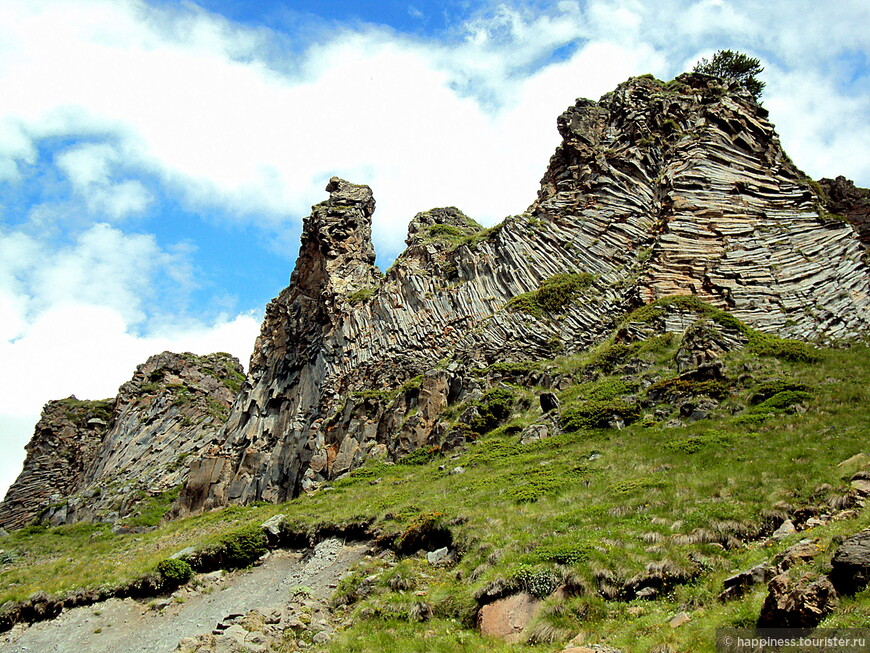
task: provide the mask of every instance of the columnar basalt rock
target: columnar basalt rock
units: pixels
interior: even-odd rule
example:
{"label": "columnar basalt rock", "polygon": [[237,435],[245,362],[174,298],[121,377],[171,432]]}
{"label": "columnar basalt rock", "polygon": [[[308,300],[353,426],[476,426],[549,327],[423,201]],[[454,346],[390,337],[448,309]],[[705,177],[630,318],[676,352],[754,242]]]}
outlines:
{"label": "columnar basalt rock", "polygon": [[33,521],[48,505],[58,502],[76,490],[81,478],[93,464],[112,413],[113,401],[81,401],[72,396],[67,399],[49,402],[44,408],[33,437],[26,447],[27,454],[22,472],[7,492],[5,499],[0,505],[0,527],[7,529],[19,528]]}
{"label": "columnar basalt rock", "polygon": [[188,472],[187,458],[199,459],[215,442],[214,437],[225,421],[231,404],[244,378],[243,370],[237,360],[225,353],[202,356],[162,352],[138,367],[132,379],[122,385],[116,398],[104,401],[80,401],[73,398],[47,403],[30,444],[23,471],[0,506],[0,526],[18,528],[39,517],[51,525],[84,521],[115,521],[133,513],[142,500],[177,487],[185,480]]}
{"label": "columnar basalt rock", "polygon": [[859,239],[870,249],[870,189],[857,187],[853,182],[839,175],[836,179],[821,178],[818,183],[824,195],[824,204],[826,209],[835,216],[840,216],[850,223],[858,234]]}
{"label": "columnar basalt rock", "polygon": [[[368,456],[399,456],[418,447],[462,441],[462,433],[439,417],[445,407],[477,399],[485,388],[471,370],[504,360],[541,359],[586,348],[602,340],[628,310],[665,295],[694,294],[763,331],[804,339],[831,339],[859,334],[870,321],[870,290],[864,252],[851,227],[825,214],[813,185],[787,158],[764,109],[742,90],[705,75],[686,74],[667,84],[647,77],[631,79],[597,101],[579,100],[557,120],[563,141],[552,158],[536,200],[523,215],[509,217],[495,228],[485,229],[453,207],[420,212],[410,223],[406,250],[382,278],[376,269],[369,233],[374,203],[370,189],[333,178],[326,188],[330,195],[305,221],[300,254],[288,288],[269,305],[246,385],[233,407],[219,451],[193,463],[189,482],[181,497],[180,511],[196,511],[234,502],[286,499],[360,465]],[[588,279],[557,307],[530,311],[528,302],[510,302],[559,274]]]}

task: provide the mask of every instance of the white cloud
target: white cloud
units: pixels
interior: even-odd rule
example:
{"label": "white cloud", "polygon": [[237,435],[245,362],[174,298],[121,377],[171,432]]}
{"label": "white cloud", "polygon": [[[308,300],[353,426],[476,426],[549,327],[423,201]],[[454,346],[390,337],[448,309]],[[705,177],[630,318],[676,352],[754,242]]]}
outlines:
{"label": "white cloud", "polygon": [[226,350],[247,365],[259,326],[258,315],[223,316],[208,322],[192,319],[149,320],[145,299],[161,287],[160,276],[168,277],[173,285],[190,283],[183,251],[164,252],[150,235],[126,234],[106,224],[95,224],[67,245],[55,246],[50,241],[16,231],[0,234],[0,356],[6,373],[0,379],[0,439],[6,452],[0,471],[0,496],[19,470],[24,453],[22,448],[30,436],[43,403],[74,394],[80,398],[96,399],[114,396],[119,385],[131,377],[137,365],[159,351],[190,351],[201,354]]}
{"label": "white cloud", "polygon": [[[325,180],[335,172],[372,185],[380,204],[377,233],[383,247],[398,247],[407,221],[417,210],[454,203],[488,223],[524,209],[531,200],[556,139],[554,117],[579,95],[596,97],[629,75],[652,72],[666,76],[730,39],[791,57],[790,35],[811,44],[832,40],[821,20],[809,27],[800,14],[807,2],[771,3],[769,9],[744,1],[667,1],[653,5],[632,1],[560,2],[546,10],[502,3],[463,24],[459,42],[440,43],[369,27],[334,31],[329,39],[289,58],[274,59],[275,35],[238,26],[192,7],[157,9],[137,0],[87,0],[44,2],[7,0],[0,9],[0,39],[10,41],[0,83],[8,91],[0,116],[0,171],[33,159],[33,144],[50,135],[111,135],[113,145],[86,145],[61,155],[57,161],[88,199],[90,208],[113,219],[144,210],[151,198],[143,185],[118,176],[134,170],[155,175],[194,207],[218,207],[275,226],[288,214],[299,218],[322,196]],[[862,44],[855,25],[836,19],[836,37],[854,46]],[[868,154],[851,151],[841,162],[846,172],[864,174]],[[773,120],[794,125],[795,108],[783,105]],[[567,61],[541,64],[555,48],[569,47]],[[859,16],[856,4],[827,12]],[[817,63],[804,55],[808,79]],[[548,137],[535,141],[523,135],[544,132]],[[835,90],[835,98],[849,99],[843,90]],[[819,137],[815,130],[800,137]]]}
{"label": "white cloud", "polygon": [[83,198],[90,212],[99,216],[116,220],[135,214],[143,212],[154,199],[141,182],[130,179],[116,181],[112,173],[122,159],[122,155],[115,148],[105,144],[83,144],[63,150],[55,158],[56,165],[68,178],[76,194]]}

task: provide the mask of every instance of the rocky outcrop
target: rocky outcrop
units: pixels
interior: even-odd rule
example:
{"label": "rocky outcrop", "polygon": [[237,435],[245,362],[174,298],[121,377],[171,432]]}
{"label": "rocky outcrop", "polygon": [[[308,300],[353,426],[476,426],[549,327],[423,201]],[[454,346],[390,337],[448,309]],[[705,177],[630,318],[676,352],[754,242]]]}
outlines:
{"label": "rocky outcrop", "polygon": [[792,579],[785,573],[773,578],[768,585],[769,593],[764,602],[757,624],[757,628],[786,628],[809,629],[816,627],[822,619],[834,610],[838,603],[837,593],[828,577],[813,578],[809,573],[797,579]]}
{"label": "rocky outcrop", "polygon": [[0,506],[0,524],[16,529],[38,517],[53,525],[82,521],[116,521],[135,512],[143,501],[178,488],[188,474],[187,457],[199,458],[215,442],[214,437],[225,421],[231,404],[244,379],[243,371],[237,360],[226,354],[203,356],[165,352],[154,356],[138,367],[132,379],[121,386],[115,399],[98,402],[80,401],[73,398],[48,403],[29,446],[24,469]]}
{"label": "rocky outcrop", "polygon": [[[859,334],[870,321],[870,275],[852,228],[821,211],[819,195],[783,152],[765,111],[744,92],[705,75],[688,74],[666,84],[650,78],[633,78],[596,102],[580,99],[557,120],[563,141],[552,158],[537,198],[527,212],[486,230],[453,207],[419,213],[410,224],[406,250],[382,277],[375,267],[369,229],[374,205],[371,189],[334,178],[328,183],[329,200],[315,206],[305,222],[300,253],[289,287],[269,305],[246,383],[220,436],[220,450],[194,462],[179,505],[182,512],[253,500],[281,501],[330,480],[374,456],[399,456],[418,447],[461,442],[468,434],[440,416],[447,407],[473,404],[487,387],[473,371],[497,362],[548,358],[558,353],[582,350],[602,340],[628,310],[663,296],[693,294],[763,331],[804,339],[835,338]],[[686,361],[715,354],[687,349]],[[667,330],[685,330],[689,324],[668,324]],[[726,348],[746,338],[736,332]]]}
{"label": "rocky outcrop", "polygon": [[20,528],[33,521],[49,504],[57,503],[76,490],[78,483],[94,463],[101,442],[111,418],[113,401],[81,401],[72,396],[67,399],[49,402],[44,408],[33,437],[26,447],[27,454],[22,472],[7,492],[5,499],[0,505],[0,527],[8,529]]}
{"label": "rocky outcrop", "polygon": [[851,595],[864,589],[870,582],[870,529],[864,529],[845,540],[835,553],[831,561],[832,567],[830,578],[839,593],[846,595]]}
{"label": "rocky outcrop", "polygon": [[841,216],[853,226],[864,245],[870,248],[870,189],[856,187],[853,182],[839,175],[836,179],[822,178],[818,182],[823,194],[825,208],[832,214]]}

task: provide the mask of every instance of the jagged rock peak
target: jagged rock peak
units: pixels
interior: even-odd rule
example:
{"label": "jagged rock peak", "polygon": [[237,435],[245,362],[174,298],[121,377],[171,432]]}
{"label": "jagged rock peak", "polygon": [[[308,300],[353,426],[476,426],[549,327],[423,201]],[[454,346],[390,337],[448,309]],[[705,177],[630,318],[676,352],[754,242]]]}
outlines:
{"label": "jagged rock peak", "polygon": [[88,401],[71,396],[66,399],[51,401],[46,404],[29,443],[25,447],[27,453],[23,469],[0,504],[0,527],[8,529],[20,528],[33,520],[47,504],[57,502],[75,490],[80,480],[95,461],[100,444],[111,420],[114,400]]}
{"label": "jagged rock peak", "polygon": [[312,207],[312,212],[304,221],[301,247],[298,262],[291,281],[291,286],[296,285],[300,291],[313,297],[326,293],[342,294],[356,290],[376,281],[379,275],[374,265],[375,252],[371,236],[372,217],[375,207],[375,200],[369,186],[353,184],[337,177],[332,177],[326,187],[330,195],[328,200]]}
{"label": "jagged rock peak", "polygon": [[[234,502],[280,501],[311,490],[376,456],[399,457],[421,446],[453,446],[467,438],[473,415],[467,410],[442,418],[446,408],[480,400],[487,387],[472,371],[499,362],[540,360],[583,351],[607,338],[632,309],[663,296],[694,295],[764,332],[803,339],[851,337],[863,333],[870,322],[870,274],[860,245],[848,225],[820,214],[819,195],[784,153],[765,111],[744,92],[708,76],[688,74],[666,83],[648,76],[634,77],[597,101],[579,100],[557,120],[563,140],[550,161],[538,197],[528,211],[485,231],[453,207],[420,212],[409,225],[408,247],[382,279],[372,265],[370,189],[336,179],[329,183],[330,199],[315,206],[305,225],[302,249],[289,287],[270,303],[252,359],[250,376],[220,436],[221,449],[194,463],[179,505],[190,513]],[[692,321],[668,320],[664,331],[684,333]],[[698,358],[690,346],[685,360]]]}
{"label": "jagged rock peak", "polygon": [[179,353],[165,351],[149,357],[146,362],[139,365],[131,379],[123,384],[119,390],[119,400],[124,401],[147,394],[164,390],[168,386],[185,385],[211,394],[228,383],[232,386],[239,385],[244,377],[244,370],[238,360],[229,354],[221,352],[200,356],[189,352]]}
{"label": "jagged rock peak", "polygon": [[864,245],[870,248],[870,189],[857,187],[853,181],[839,175],[836,179],[822,178],[818,182],[823,195],[825,208],[833,214],[843,217],[851,223]]}

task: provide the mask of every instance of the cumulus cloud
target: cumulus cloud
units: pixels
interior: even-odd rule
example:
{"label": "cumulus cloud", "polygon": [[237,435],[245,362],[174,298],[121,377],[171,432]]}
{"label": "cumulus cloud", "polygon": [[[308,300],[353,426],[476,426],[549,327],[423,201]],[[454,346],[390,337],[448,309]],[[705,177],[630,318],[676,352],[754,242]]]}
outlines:
{"label": "cumulus cloud", "polygon": [[153,200],[151,195],[140,181],[132,179],[116,180],[111,169],[118,164],[122,155],[114,148],[105,144],[84,144],[63,150],[55,158],[56,165],[68,178],[76,194],[83,198],[90,212],[107,218],[118,219],[143,212]]}
{"label": "cumulus cloud", "polygon": [[8,453],[0,470],[0,495],[20,470],[24,445],[29,439],[43,403],[74,394],[80,398],[96,399],[114,396],[118,388],[148,356],[165,350],[204,353],[227,350],[247,365],[259,325],[259,315],[219,316],[209,321],[180,318],[156,321],[146,305],[147,297],[161,289],[189,283],[188,268],[181,252],[162,250],[151,235],[125,234],[110,225],[98,223],[79,234],[71,243],[57,245],[20,230],[0,234],[0,356],[6,372],[0,379],[0,436]]}
{"label": "cumulus cloud", "polygon": [[[278,35],[235,25],[188,5],[179,9],[157,8],[135,0],[35,3],[28,0],[8,0],[0,10],[1,37],[23,53],[3,66],[0,81],[10,91],[0,115],[0,172],[34,160],[38,140],[56,134],[111,134],[118,146],[88,145],[60,154],[58,163],[94,209],[115,218],[142,211],[152,198],[138,181],[117,179],[116,169],[151,174],[195,207],[220,207],[263,223],[291,214],[298,219],[321,196],[324,181],[335,172],[373,185],[380,204],[375,233],[387,248],[397,247],[412,213],[439,204],[458,204],[487,223],[526,208],[556,140],[553,118],[578,95],[596,97],[629,75],[647,72],[668,76],[713,47],[738,39],[739,45],[792,57],[791,35],[809,43],[832,41],[822,22],[808,27],[800,12],[811,5],[803,2],[773,3],[762,12],[755,3],[705,0],[644,4],[629,0],[555,3],[548,7],[503,3],[484,9],[461,25],[450,42],[438,42],[369,26],[335,30],[327,41],[283,58],[270,45]],[[866,154],[852,153],[839,163],[854,177],[869,175]],[[847,44],[861,44],[855,25],[837,21],[838,36]],[[777,105],[782,125],[794,124],[795,107]],[[831,13],[859,14],[856,4],[844,3]],[[770,101],[780,87],[768,76]],[[567,48],[560,61],[549,60],[554,51]],[[523,134],[544,132],[547,137],[532,140]]]}

